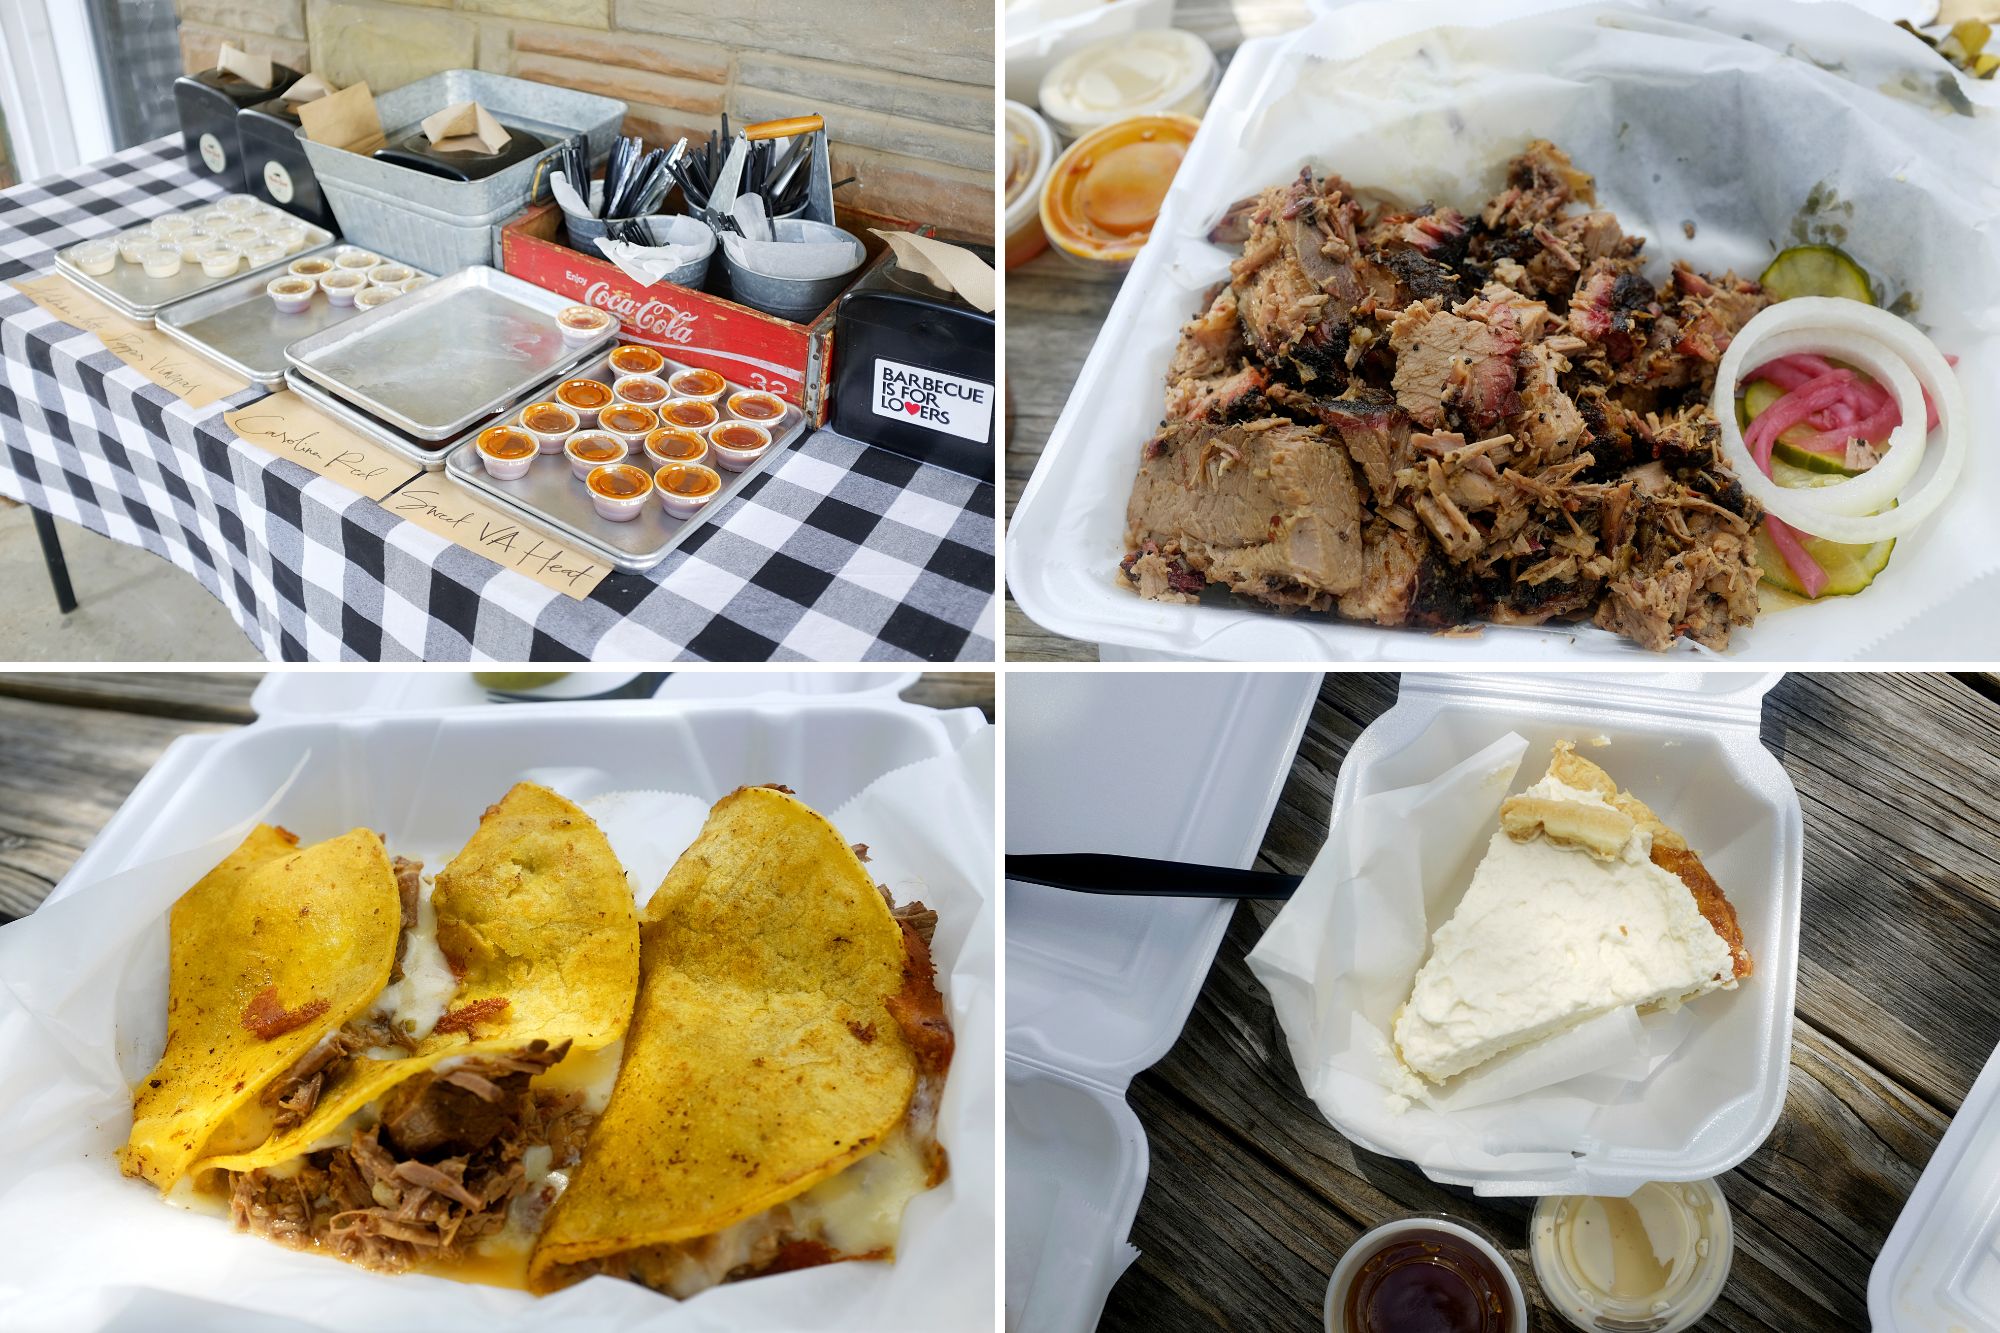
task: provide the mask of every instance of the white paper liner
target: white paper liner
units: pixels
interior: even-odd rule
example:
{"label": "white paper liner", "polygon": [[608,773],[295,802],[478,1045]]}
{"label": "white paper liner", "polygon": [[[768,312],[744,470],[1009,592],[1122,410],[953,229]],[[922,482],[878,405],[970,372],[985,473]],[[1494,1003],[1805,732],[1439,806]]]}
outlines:
{"label": "white paper liner", "polygon": [[[1648,276],[1660,280],[1677,257],[1705,271],[1758,274],[1778,247],[1809,239],[1843,244],[1888,291],[1917,298],[1916,323],[1958,361],[1977,441],[1991,437],[2000,414],[2000,183],[1991,125],[2000,87],[1957,78],[1920,43],[1843,4],[1685,0],[1579,4],[1555,0],[1495,0],[1478,6],[1427,0],[1347,5],[1294,36],[1247,95],[1240,84],[1211,110],[1200,142],[1169,194],[1151,241],[1105,327],[1111,368],[1087,367],[1051,442],[1051,455],[1074,451],[1054,492],[1037,498],[1052,514],[1021,526],[1048,548],[1014,553],[1031,601],[1060,610],[1064,630],[1151,649],[1255,658],[1408,656],[1633,656],[1643,649],[1593,628],[1488,628],[1476,639],[1446,640],[1253,610],[1144,604],[1114,582],[1138,445],[1155,423],[1180,324],[1197,313],[1203,289],[1226,276],[1231,253],[1204,237],[1227,204],[1313,167],[1408,204],[1433,200],[1473,212],[1497,189],[1505,162],[1535,136],[1551,138],[1597,179],[1600,204],[1647,241]],[[1957,495],[1924,528],[1900,541],[1887,570],[1864,593],[1771,612],[1732,636],[1729,656],[1844,661],[2000,566],[2000,549],[1987,539],[1996,466],[1975,446]],[[1828,203],[1810,218],[1799,213],[1814,196]]]}
{"label": "white paper liner", "polygon": [[1497,825],[1499,806],[1515,781],[1528,741],[1512,731],[1428,782],[1367,795],[1338,823],[1297,890],[1248,957],[1249,966],[1270,993],[1304,1090],[1333,1125],[1365,1146],[1410,1160],[1436,1179],[1472,1184],[1479,1194],[1520,1192],[1480,1173],[1562,1167],[1595,1145],[1591,1129],[1603,1107],[1631,1096],[1695,1031],[1686,1007],[1640,1015],[1630,1005],[1498,1058],[1434,1088],[1424,1084],[1394,1059],[1391,1034],[1395,1013],[1408,998],[1434,931],[1451,916]]}
{"label": "white paper liner", "polygon": [[[683,1303],[603,1276],[545,1298],[423,1275],[386,1276],[233,1232],[223,1219],[167,1207],[147,1185],[121,1177],[114,1154],[130,1128],[129,1086],[152,1065],[164,1043],[165,913],[176,898],[264,819],[309,821],[312,813],[283,806],[284,791],[210,838],[80,888],[0,932],[0,1140],[0,1233],[0,1327],[54,1329],[464,1329],[490,1333],[527,1329],[640,1329],[676,1333],[765,1329],[986,1329],[992,1320],[995,1196],[994,1161],[993,730],[978,731],[957,751],[881,775],[830,817],[848,840],[870,844],[870,870],[902,900],[918,896],[941,914],[932,952],[958,1041],[940,1110],[939,1135],[951,1158],[949,1179],[908,1206],[895,1264],[845,1263],[715,1288]],[[705,819],[708,798],[656,792],[583,793],[640,892],[647,896]],[[387,829],[391,850],[441,867],[470,829]],[[563,769],[495,775],[496,793],[518,777],[564,787]]]}

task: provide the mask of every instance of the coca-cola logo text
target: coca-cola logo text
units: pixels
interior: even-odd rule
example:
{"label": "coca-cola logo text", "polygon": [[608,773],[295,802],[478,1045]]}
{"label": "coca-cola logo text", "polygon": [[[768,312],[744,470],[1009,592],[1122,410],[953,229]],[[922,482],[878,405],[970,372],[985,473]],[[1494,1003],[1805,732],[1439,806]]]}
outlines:
{"label": "coca-cola logo text", "polygon": [[588,304],[607,310],[628,325],[667,342],[688,343],[699,315],[657,298],[640,300],[635,293],[602,280],[592,281],[572,272],[565,275],[573,284],[583,285],[582,299]]}

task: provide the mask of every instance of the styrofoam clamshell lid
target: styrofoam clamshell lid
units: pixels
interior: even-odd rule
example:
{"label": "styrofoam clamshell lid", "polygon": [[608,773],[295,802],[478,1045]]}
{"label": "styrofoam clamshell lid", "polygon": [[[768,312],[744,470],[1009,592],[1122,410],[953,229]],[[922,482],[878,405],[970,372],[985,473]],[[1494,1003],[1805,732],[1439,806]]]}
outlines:
{"label": "styrofoam clamshell lid", "polygon": [[[1689,1006],[1695,1027],[1671,1058],[1644,1083],[1644,1093],[1604,1105],[1590,1124],[1587,1141],[1560,1153],[1527,1146],[1463,1144],[1463,1166],[1425,1172],[1442,1183],[1470,1186],[1482,1195],[1593,1194],[1622,1197],[1648,1181],[1705,1179],[1735,1167],[1764,1141],[1781,1114],[1787,1085],[1798,959],[1803,856],[1803,818],[1796,789],[1759,737],[1762,699],[1782,673],[1659,672],[1528,674],[1406,673],[1397,705],[1368,726],[1349,751],[1336,784],[1332,821],[1335,832],[1367,795],[1429,781],[1514,731],[1529,742],[1512,790],[1539,778],[1557,740],[1568,739],[1687,838],[1734,905],[1756,968],[1736,991]],[[1393,1156],[1407,1155],[1350,1130],[1335,1107],[1328,1119],[1363,1148]]]}
{"label": "styrofoam clamshell lid", "polygon": [[[1023,674],[1009,682],[1007,849],[1012,854],[1097,851],[1247,868],[1255,856],[1317,693],[1318,673],[1127,673],[1097,672]],[[1233,908],[1232,902],[1194,899],[1125,899],[1010,882],[1007,891],[1007,1047],[1010,1060],[1023,1058],[1116,1090],[1166,1053],[1181,1030]]]}
{"label": "styrofoam clamshell lid", "polygon": [[1990,1333],[2000,1329],[2000,1050],[1995,1051],[1963,1102],[1899,1216],[1871,1270],[1867,1303],[1874,1333],[1935,1333],[1939,1330]]}
{"label": "styrofoam clamshell lid", "polygon": [[[257,686],[250,701],[261,721],[482,706],[515,706],[495,703],[469,670],[462,672],[420,672],[270,673]],[[917,672],[727,672],[681,671],[670,674],[651,697],[661,700],[750,699],[894,698],[919,679]],[[520,691],[548,704],[613,689],[630,681],[637,672],[576,671],[546,686]]]}

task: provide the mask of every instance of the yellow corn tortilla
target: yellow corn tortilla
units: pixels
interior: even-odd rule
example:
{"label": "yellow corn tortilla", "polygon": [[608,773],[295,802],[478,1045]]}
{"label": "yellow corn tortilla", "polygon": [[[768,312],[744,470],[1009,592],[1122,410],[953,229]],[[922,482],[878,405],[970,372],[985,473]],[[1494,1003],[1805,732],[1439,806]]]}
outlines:
{"label": "yellow corn tortilla", "polygon": [[907,1110],[916,1082],[916,1061],[886,1003],[903,986],[903,931],[855,853],[829,822],[795,797],[771,788],[743,788],[722,799],[648,904],[642,929],[640,995],[619,1078],[572,1182],[553,1209],[530,1260],[530,1288],[545,1292],[571,1278],[561,1268],[645,1247],[706,1236],[794,1197],[879,1147]]}
{"label": "yellow corn tortilla", "polygon": [[[134,1128],[120,1155],[122,1170],[168,1191],[180,1180],[219,1127],[316,1043],[366,1006],[385,984],[392,967],[401,917],[397,886],[385,848],[375,833],[359,829],[303,849],[282,829],[259,825],[229,856],[183,895],[171,909],[167,1046],[159,1062],[134,1093]],[[244,1021],[254,1001],[272,989],[264,1002],[291,1014],[313,1010],[307,1021],[266,1039]]]}
{"label": "yellow corn tortilla", "polygon": [[629,1021],[638,979],[638,927],[632,889],[606,837],[583,810],[548,788],[521,782],[484,813],[474,836],[438,876],[432,897],[439,945],[460,981],[450,1012],[495,996],[507,1001],[505,1009],[478,1023],[473,1033],[433,1032],[407,1057],[357,1059],[333,1077],[305,1122],[253,1149],[205,1159],[201,1169],[247,1170],[282,1163],[333,1137],[344,1121],[403,1081],[449,1057],[519,1049],[538,1038],[588,1051],[620,1039]]}

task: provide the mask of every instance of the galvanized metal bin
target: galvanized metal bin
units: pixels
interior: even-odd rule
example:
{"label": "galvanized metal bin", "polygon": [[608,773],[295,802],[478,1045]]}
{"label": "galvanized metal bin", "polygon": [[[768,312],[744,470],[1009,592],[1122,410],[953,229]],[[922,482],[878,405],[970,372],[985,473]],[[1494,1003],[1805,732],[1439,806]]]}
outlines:
{"label": "galvanized metal bin", "polygon": [[[308,140],[301,129],[298,135],[322,190],[349,241],[442,275],[477,264],[499,264],[498,227],[548,190],[545,162],[557,147],[481,180],[454,181]],[[626,111],[622,101],[482,71],[455,68],[381,95],[375,104],[385,132],[392,141],[414,129],[424,117],[451,104],[475,99],[503,121],[562,141],[583,133],[593,165],[605,159]]]}

